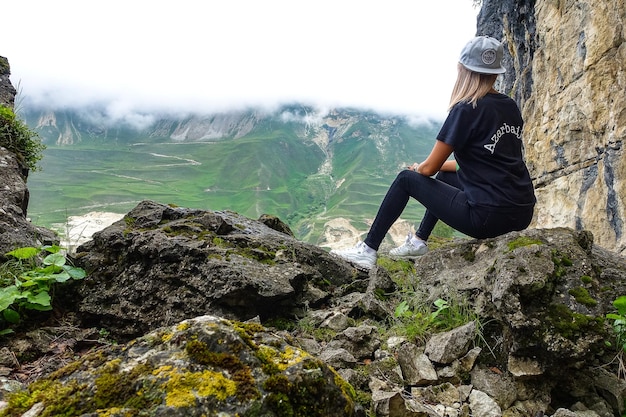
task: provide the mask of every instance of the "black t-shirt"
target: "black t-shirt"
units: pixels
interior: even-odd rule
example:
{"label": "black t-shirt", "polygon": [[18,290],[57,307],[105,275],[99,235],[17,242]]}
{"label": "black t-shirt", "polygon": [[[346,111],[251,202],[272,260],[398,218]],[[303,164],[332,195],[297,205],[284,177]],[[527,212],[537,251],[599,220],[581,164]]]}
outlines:
{"label": "black t-shirt", "polygon": [[529,173],[524,161],[522,137],[523,121],[518,107],[514,100],[503,94],[490,94],[478,100],[475,109],[471,104],[463,102],[457,104],[452,108],[439,133],[437,139],[453,147],[454,155],[460,169],[458,175],[470,204],[494,210],[503,210],[534,206],[536,199]]}

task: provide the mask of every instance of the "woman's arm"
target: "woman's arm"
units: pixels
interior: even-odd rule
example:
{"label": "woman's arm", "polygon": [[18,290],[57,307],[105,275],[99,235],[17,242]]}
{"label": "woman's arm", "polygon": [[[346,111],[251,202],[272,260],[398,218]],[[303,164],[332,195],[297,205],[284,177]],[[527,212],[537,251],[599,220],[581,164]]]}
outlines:
{"label": "woman's arm", "polygon": [[[422,175],[431,176],[442,170],[456,170],[456,163],[453,161],[446,161],[453,151],[453,147],[439,140],[436,140],[435,144],[426,160],[418,165],[416,171]],[[453,163],[453,169],[449,169]]]}
{"label": "woman's arm", "polygon": [[454,160],[449,160],[445,161],[440,169],[440,171],[445,171],[452,172],[457,171],[457,164],[455,160],[453,159]]}

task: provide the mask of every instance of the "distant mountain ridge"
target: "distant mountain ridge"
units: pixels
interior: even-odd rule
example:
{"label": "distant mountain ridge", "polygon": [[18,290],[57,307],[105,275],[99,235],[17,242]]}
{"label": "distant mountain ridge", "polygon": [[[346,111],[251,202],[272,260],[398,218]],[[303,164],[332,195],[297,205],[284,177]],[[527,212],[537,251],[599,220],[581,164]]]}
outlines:
{"label": "distant mountain ridge", "polygon": [[169,139],[175,141],[186,141],[235,139],[245,136],[265,123],[282,125],[301,126],[296,132],[301,136],[308,136],[312,129],[328,126],[334,129],[339,121],[344,121],[344,129],[362,120],[374,125],[381,124],[386,127],[397,124],[407,124],[417,128],[430,125],[439,125],[441,121],[425,118],[410,120],[408,116],[400,115],[386,115],[366,110],[350,108],[320,109],[306,105],[292,104],[282,106],[275,110],[255,108],[217,112],[172,113],[144,113],[132,112],[121,117],[110,115],[106,108],[95,105],[79,109],[64,109],[33,107],[26,105],[20,112],[28,124],[38,131],[45,143],[58,145],[77,144],[84,141],[106,139],[135,140],[137,136],[145,136],[155,139]]}
{"label": "distant mountain ridge", "polygon": [[[232,210],[253,218],[263,214],[276,215],[288,223],[300,239],[330,247],[354,242],[367,229],[389,185],[399,170],[409,163],[423,160],[430,150],[441,123],[435,120],[416,122],[404,116],[379,114],[357,109],[334,109],[323,111],[310,106],[291,104],[272,111],[253,109],[206,114],[136,114],[115,119],[109,117],[105,110],[94,107],[77,110],[39,109],[24,107],[22,114],[28,125],[37,130],[47,147],[41,171],[33,174],[28,183],[32,193],[31,214],[42,219],[45,226],[51,221],[45,210],[79,215],[88,209],[113,208],[123,211],[145,198],[190,207]],[[422,208],[418,207],[407,215],[411,222],[421,218]]]}

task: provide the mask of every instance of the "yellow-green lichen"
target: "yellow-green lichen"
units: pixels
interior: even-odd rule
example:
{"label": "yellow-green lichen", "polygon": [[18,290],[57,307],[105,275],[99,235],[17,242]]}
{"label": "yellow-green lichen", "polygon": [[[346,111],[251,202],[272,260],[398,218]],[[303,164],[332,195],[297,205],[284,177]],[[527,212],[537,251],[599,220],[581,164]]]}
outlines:
{"label": "yellow-green lichen", "polygon": [[[93,409],[93,399],[86,392],[85,386],[75,381],[61,382],[62,379],[81,369],[89,369],[97,367],[106,362],[106,358],[102,351],[95,351],[84,356],[80,359],[52,373],[46,378],[33,382],[26,390],[10,395],[7,408],[0,412],[0,416],[8,416],[21,415],[36,403],[43,402],[46,408],[42,413],[41,417],[50,416],[79,415],[82,411],[86,412]],[[103,372],[110,372],[115,367],[115,363],[110,362]]]}
{"label": "yellow-green lichen", "polygon": [[97,388],[94,398],[94,403],[96,408],[100,409],[109,407],[115,404],[119,404],[120,397],[125,396],[123,392],[126,386],[124,375],[119,372],[120,359],[112,360],[104,366],[99,376],[94,380]]}
{"label": "yellow-green lichen", "polygon": [[83,361],[78,360],[73,362],[72,362],[57,370],[53,372],[50,376],[51,379],[57,379],[71,374],[82,367],[83,363]]}
{"label": "yellow-green lichen", "polygon": [[255,335],[260,332],[265,331],[265,327],[257,323],[229,322],[225,324],[232,325],[234,329],[248,346],[253,349],[256,350],[257,347],[253,340]]}
{"label": "yellow-green lichen", "polygon": [[106,364],[101,370],[95,381],[96,390],[93,396],[93,407],[96,409],[105,409],[115,407],[127,407],[137,409],[150,408],[155,399],[144,395],[145,391],[137,391],[136,382],[143,379],[152,372],[152,367],[147,364],[140,364],[127,371],[120,371],[121,360],[115,359]]}
{"label": "yellow-green lichen", "polygon": [[236,394],[237,388],[237,384],[233,381],[227,378],[220,372],[216,372],[207,370],[199,372],[193,372],[176,369],[171,366],[163,366],[154,370],[153,375],[167,380],[162,384],[165,391],[165,405],[172,407],[190,407],[195,405],[198,398],[209,397],[214,397],[219,401],[223,401],[227,398]]}
{"label": "yellow-green lichen", "polygon": [[243,365],[235,355],[229,353],[217,352],[210,350],[206,344],[206,343],[196,340],[189,340],[185,346],[185,350],[188,356],[199,364],[220,367],[226,369],[235,369],[240,367]]}
{"label": "yellow-green lichen", "polygon": [[356,392],[353,386],[343,379],[335,370],[330,368],[334,375],[334,381],[335,385],[339,387],[346,401],[344,412],[348,415],[350,414],[350,411],[354,409],[354,403],[356,399]]}
{"label": "yellow-green lichen", "polygon": [[88,400],[79,394],[86,391],[84,386],[80,385],[75,381],[64,384],[59,381],[53,381],[48,379],[44,379],[35,382],[29,386],[28,390],[19,392],[12,394],[8,397],[8,406],[0,412],[0,416],[20,416],[37,403],[41,402],[45,404],[45,408],[39,417],[48,417],[71,416],[83,414],[86,409],[85,405]]}
{"label": "yellow-green lichen", "polygon": [[298,349],[296,349],[290,346],[286,346],[284,352],[267,346],[260,346],[256,354],[263,364],[263,368],[265,372],[271,375],[284,370],[301,362],[304,358],[309,357],[307,353]]}
{"label": "yellow-green lichen", "polygon": [[531,238],[527,236],[521,236],[508,243],[508,251],[512,251],[518,248],[533,245],[542,245],[545,243],[540,240]]}
{"label": "yellow-green lichen", "polygon": [[137,415],[136,411],[118,407],[114,407],[106,410],[99,410],[98,417],[133,417]]}
{"label": "yellow-green lichen", "polygon": [[[91,355],[89,360],[81,361],[65,370],[62,375],[67,376],[76,371],[85,372],[92,368],[93,384],[83,384],[71,379],[57,380],[43,379],[31,384],[28,390],[12,396],[7,407],[0,412],[1,417],[19,417],[37,402],[43,402],[46,406],[40,417],[65,417],[87,414],[102,417],[126,417],[151,414],[160,406],[179,408],[194,407],[203,402],[222,402],[234,397],[241,403],[252,400],[259,409],[282,410],[277,415],[300,417],[328,415],[327,404],[317,400],[328,392],[342,407],[352,407],[352,403],[345,405],[355,396],[350,386],[335,375],[334,382],[339,387],[326,387],[334,378],[320,361],[311,360],[305,352],[270,338],[264,345],[255,345],[256,333],[266,329],[257,323],[235,323],[238,333],[245,336],[265,365],[271,364],[273,371],[265,385],[271,398],[267,403],[257,387],[253,372],[230,348],[232,343],[241,348],[245,346],[239,338],[226,335],[217,339],[216,347],[224,352],[213,351],[208,344],[202,341],[202,335],[190,336],[185,346],[185,354],[196,364],[183,368],[167,365],[161,366],[156,369],[147,364],[140,364],[133,367],[118,359],[109,360],[105,355]],[[194,324],[190,322],[179,325],[171,331],[154,334],[155,342],[177,336],[177,331],[187,330]],[[281,372],[302,362],[306,358],[306,362],[302,364],[303,374],[295,373],[292,383]],[[222,324],[234,325],[225,320]]]}
{"label": "yellow-green lichen", "polygon": [[186,353],[191,359],[200,364],[225,369],[232,375],[232,379],[237,387],[237,397],[242,400],[246,400],[258,397],[259,393],[255,386],[255,381],[249,367],[240,361],[238,357],[230,353],[218,352],[211,351],[205,343],[197,340],[192,340],[187,342],[185,349]]}
{"label": "yellow-green lichen", "polygon": [[191,324],[187,321],[183,321],[176,326],[176,330],[180,332],[182,332],[190,328],[191,326]]}

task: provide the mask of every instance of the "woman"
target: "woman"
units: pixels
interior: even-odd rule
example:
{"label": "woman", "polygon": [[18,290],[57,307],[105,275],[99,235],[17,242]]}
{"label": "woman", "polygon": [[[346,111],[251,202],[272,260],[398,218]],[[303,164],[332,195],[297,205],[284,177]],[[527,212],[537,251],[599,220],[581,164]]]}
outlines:
{"label": "woman", "polygon": [[[495,38],[479,36],[466,43],[459,60],[457,81],[452,91],[448,114],[430,154],[424,162],[416,163],[399,173],[386,195],[364,242],[360,242],[353,248],[330,252],[368,270],[376,264],[377,252],[387,232],[403,211],[410,196],[419,201],[427,210],[418,230],[401,246],[390,251],[391,256],[418,256],[427,252],[427,240],[438,219],[472,238],[490,238],[512,231],[525,229],[531,222],[536,199],[531,179],[523,158],[522,130],[523,122],[520,111],[514,100],[494,90],[494,84],[499,74],[506,72],[502,65],[503,47]],[[455,160],[448,160],[453,153]]]}

